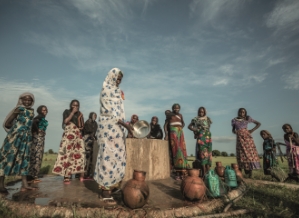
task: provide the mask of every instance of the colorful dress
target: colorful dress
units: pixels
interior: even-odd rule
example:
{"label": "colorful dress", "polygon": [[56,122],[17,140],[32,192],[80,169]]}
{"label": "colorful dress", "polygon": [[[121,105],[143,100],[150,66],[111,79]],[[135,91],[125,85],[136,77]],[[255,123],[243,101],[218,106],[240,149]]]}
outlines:
{"label": "colorful dress", "polygon": [[256,122],[250,117],[247,118],[249,119],[242,119],[236,118],[232,119],[232,124],[235,128],[236,133],[237,137],[236,146],[237,161],[240,169],[248,170],[259,169],[261,168],[260,162],[257,150],[253,139],[250,133],[247,129],[248,122],[249,123]]}
{"label": "colorful dress", "polygon": [[[64,125],[64,133],[63,133],[57,158],[55,163],[53,169],[52,173],[60,175],[66,177],[68,177],[73,174],[77,174],[84,173],[85,163],[85,150],[83,138],[80,129],[77,127],[78,123],[83,123],[83,118],[82,113],[78,112],[77,116],[73,116],[71,121],[68,124]],[[64,120],[70,114],[70,110],[65,110],[63,117]]]}
{"label": "colorful dress", "polygon": [[[286,153],[288,158],[289,172],[294,175],[299,175],[299,145],[293,140],[291,145],[290,141],[289,141],[285,139],[286,147]],[[293,133],[295,137],[297,136],[298,138],[298,134],[297,133]]]}
{"label": "colorful dress", "polygon": [[117,123],[120,118],[124,123],[125,117],[123,100],[121,97],[121,90],[116,85],[116,80],[120,71],[118,68],[113,68],[108,74],[103,84],[102,90],[100,94],[100,111],[97,134],[97,138],[99,149],[96,166],[95,168],[94,179],[103,190],[108,190],[118,186],[124,177],[125,173],[126,161],[125,134],[124,127]]}
{"label": "colorful dress", "polygon": [[38,131],[37,133],[33,133],[33,141],[30,150],[30,160],[29,175],[34,176],[32,177],[37,177],[41,167],[44,151],[44,146],[46,131],[48,124],[47,120],[44,119],[46,118],[42,118],[35,122],[38,122]]}
{"label": "colorful dress", "polygon": [[30,158],[30,147],[32,143],[32,136],[31,132],[32,120],[34,116],[34,109],[27,109],[21,106],[17,108],[20,112],[17,117],[11,129],[9,130],[2,147],[0,151],[0,176],[17,175],[21,175],[23,176],[28,175],[29,164]]}
{"label": "colorful dress", "polygon": [[211,133],[209,129],[212,122],[209,117],[206,116],[202,117],[196,116],[198,117],[193,118],[191,122],[192,124],[197,130],[195,133],[196,141],[196,159],[199,160],[202,166],[207,165],[211,166],[212,164],[212,142]]}
{"label": "colorful dress", "polygon": [[182,124],[181,117],[177,115],[173,115],[176,116],[173,118],[176,118],[171,120],[175,122],[170,122],[170,135],[169,133],[170,139],[170,143],[172,154],[172,158],[174,166],[175,171],[185,171],[187,167],[189,167],[187,158],[187,154],[185,141],[184,136]]}
{"label": "colorful dress", "polygon": [[272,167],[277,165],[276,156],[274,151],[275,147],[275,143],[273,139],[271,138],[267,138],[269,139],[265,139],[263,143],[263,152],[264,150],[263,157],[263,164],[264,174],[267,175],[271,175],[270,170],[268,170]]}

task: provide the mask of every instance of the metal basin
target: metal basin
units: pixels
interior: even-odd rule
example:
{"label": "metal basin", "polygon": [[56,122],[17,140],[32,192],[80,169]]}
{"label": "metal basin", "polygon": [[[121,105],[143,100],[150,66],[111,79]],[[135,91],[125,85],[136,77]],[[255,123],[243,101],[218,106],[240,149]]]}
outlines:
{"label": "metal basin", "polygon": [[144,120],[139,120],[141,121],[137,121],[133,126],[134,130],[133,133],[134,137],[139,138],[144,138],[149,134],[151,129],[150,130],[150,126],[148,122]]}

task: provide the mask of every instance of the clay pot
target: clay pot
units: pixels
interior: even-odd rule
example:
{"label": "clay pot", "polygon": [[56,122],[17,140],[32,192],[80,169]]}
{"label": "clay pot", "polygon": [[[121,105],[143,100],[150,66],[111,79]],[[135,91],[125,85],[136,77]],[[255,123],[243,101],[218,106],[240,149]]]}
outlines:
{"label": "clay pot", "polygon": [[193,201],[197,200],[201,200],[205,196],[206,188],[203,181],[199,176],[200,174],[200,170],[196,169],[188,169],[188,176],[182,181],[181,186],[181,191],[184,197],[189,200]]}
{"label": "clay pot", "polygon": [[215,172],[216,172],[219,177],[224,177],[224,175],[225,167],[223,167],[221,162],[216,162]]}
{"label": "clay pot", "polygon": [[133,179],[129,180],[124,186],[122,190],[123,198],[125,205],[132,209],[135,209],[143,207],[146,203],[148,199],[149,195],[149,188],[145,181],[146,172],[134,170],[133,177]]}
{"label": "clay pot", "polygon": [[242,173],[239,169],[238,164],[234,163],[231,163],[231,166],[235,172],[237,177],[238,182],[239,181],[244,179]]}

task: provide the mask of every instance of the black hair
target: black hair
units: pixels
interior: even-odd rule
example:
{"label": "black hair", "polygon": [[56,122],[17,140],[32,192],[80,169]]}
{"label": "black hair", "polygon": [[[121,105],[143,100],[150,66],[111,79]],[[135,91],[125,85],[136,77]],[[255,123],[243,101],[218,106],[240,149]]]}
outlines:
{"label": "black hair", "polygon": [[78,104],[79,109],[80,107],[80,102],[78,100],[74,99],[73,99],[70,104],[70,110],[72,110],[72,106],[73,102],[77,102]]}

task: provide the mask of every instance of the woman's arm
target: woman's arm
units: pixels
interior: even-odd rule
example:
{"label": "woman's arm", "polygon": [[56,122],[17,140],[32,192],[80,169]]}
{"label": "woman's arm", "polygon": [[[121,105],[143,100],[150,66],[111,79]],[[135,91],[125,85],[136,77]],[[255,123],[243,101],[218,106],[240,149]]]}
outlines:
{"label": "woman's arm", "polygon": [[134,130],[133,127],[125,123],[120,119],[119,119],[117,123],[121,125],[127,129],[131,134],[133,134],[132,131]]}
{"label": "woman's arm", "polygon": [[193,127],[193,123],[192,122],[188,125],[188,129],[194,132],[197,130]]}
{"label": "woman's arm", "polygon": [[185,122],[184,122],[182,114],[180,114],[182,122],[182,128],[184,128],[185,124]]}
{"label": "woman's arm", "polygon": [[12,113],[14,114],[11,114],[11,115],[7,120],[5,123],[5,127],[8,129],[9,129],[13,126],[13,122],[17,117],[20,112],[18,108]]}
{"label": "woman's arm", "polygon": [[290,136],[290,137],[292,141],[294,141],[298,146],[299,144],[299,139],[297,133],[293,134]]}
{"label": "woman's arm", "polygon": [[261,123],[257,121],[253,121],[254,125],[255,124],[257,125],[252,129],[248,131],[251,133],[252,133],[261,126]]}
{"label": "woman's arm", "polygon": [[164,140],[168,140],[168,126],[169,122],[170,121],[166,120],[164,125],[164,129],[165,135]]}
{"label": "woman's arm", "polygon": [[78,110],[78,108],[76,107],[74,107],[71,112],[69,116],[68,117],[64,119],[64,124],[68,124],[71,120],[73,116]]}

